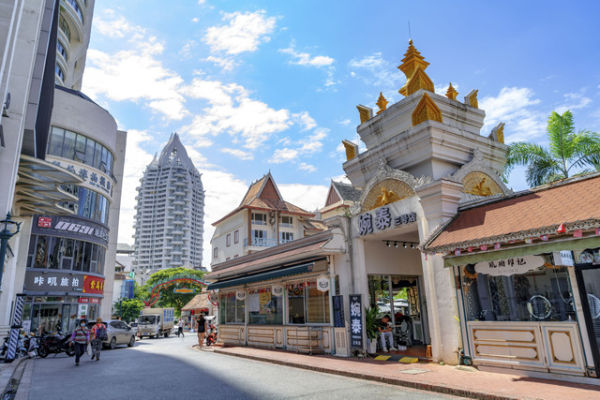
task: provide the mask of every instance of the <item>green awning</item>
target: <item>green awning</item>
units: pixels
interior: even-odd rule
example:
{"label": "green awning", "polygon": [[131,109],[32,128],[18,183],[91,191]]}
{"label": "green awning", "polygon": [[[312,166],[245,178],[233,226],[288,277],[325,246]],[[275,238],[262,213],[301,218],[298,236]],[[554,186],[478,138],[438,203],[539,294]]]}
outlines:
{"label": "green awning", "polygon": [[458,256],[447,257],[444,261],[444,265],[447,267],[471,264],[475,264],[479,262],[491,261],[501,259],[546,253],[550,253],[563,250],[584,250],[590,248],[600,247],[600,237],[590,237],[586,238],[561,241],[546,242],[533,245],[510,249],[500,250],[482,253],[469,254]]}
{"label": "green awning", "polygon": [[233,279],[213,283],[207,287],[208,290],[218,289],[242,285],[244,284],[265,281],[281,277],[300,274],[308,272],[312,272],[314,265],[314,261],[309,263],[306,263],[279,269],[269,271]]}

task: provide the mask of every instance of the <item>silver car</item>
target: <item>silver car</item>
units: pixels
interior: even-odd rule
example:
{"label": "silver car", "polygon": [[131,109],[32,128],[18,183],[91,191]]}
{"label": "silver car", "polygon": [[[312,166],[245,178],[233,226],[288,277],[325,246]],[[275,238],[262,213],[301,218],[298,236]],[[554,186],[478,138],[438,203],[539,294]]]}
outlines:
{"label": "silver car", "polygon": [[107,335],[108,337],[106,341],[103,342],[104,346],[109,347],[113,349],[118,345],[125,344],[129,347],[135,346],[135,330],[133,329],[123,321],[119,320],[111,320],[104,323],[107,327]]}

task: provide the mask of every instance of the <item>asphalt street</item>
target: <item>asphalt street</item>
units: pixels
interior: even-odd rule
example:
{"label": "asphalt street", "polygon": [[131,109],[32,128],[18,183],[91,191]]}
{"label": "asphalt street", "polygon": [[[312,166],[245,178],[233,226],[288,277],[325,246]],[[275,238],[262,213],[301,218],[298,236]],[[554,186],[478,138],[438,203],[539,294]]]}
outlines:
{"label": "asphalt street", "polygon": [[84,356],[79,367],[74,367],[74,359],[61,356],[34,360],[28,379],[24,379],[19,390],[21,398],[36,400],[72,399],[99,400],[140,399],[148,400],[159,399],[331,399],[412,399],[416,400],[445,399],[458,399],[455,397],[418,391],[405,388],[244,359],[192,349],[195,337],[191,333],[184,338],[150,339],[138,341],[132,349],[126,347],[103,351],[100,362],[91,361],[88,356]]}

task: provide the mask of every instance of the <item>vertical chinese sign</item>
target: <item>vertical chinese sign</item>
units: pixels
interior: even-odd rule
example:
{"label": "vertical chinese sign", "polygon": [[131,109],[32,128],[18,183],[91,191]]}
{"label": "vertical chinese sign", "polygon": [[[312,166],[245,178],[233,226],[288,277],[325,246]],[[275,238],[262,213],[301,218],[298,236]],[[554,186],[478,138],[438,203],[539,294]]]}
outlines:
{"label": "vertical chinese sign", "polygon": [[363,334],[362,311],[362,303],[360,295],[349,295],[350,323],[350,339],[352,348],[363,348]]}

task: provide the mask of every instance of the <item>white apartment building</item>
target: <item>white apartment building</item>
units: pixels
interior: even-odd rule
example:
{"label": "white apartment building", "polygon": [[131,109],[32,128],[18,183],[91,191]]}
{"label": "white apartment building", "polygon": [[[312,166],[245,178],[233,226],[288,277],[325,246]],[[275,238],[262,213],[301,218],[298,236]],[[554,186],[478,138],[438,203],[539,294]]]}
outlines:
{"label": "white apartment building", "polygon": [[147,166],[138,188],[135,222],[135,260],[134,269],[143,281],[151,274],[160,269],[180,267],[201,268],[202,263],[204,205],[204,192],[200,174],[189,157],[178,135],[174,132],[160,154]]}
{"label": "white apartment building", "polygon": [[215,231],[211,240],[212,252],[212,258],[211,265],[217,264],[262,250],[276,245],[293,241],[321,230],[321,225],[316,221],[309,220],[315,215],[287,202],[283,199],[271,174],[268,173],[256,182],[252,183],[239,206],[221,219],[213,223]]}

